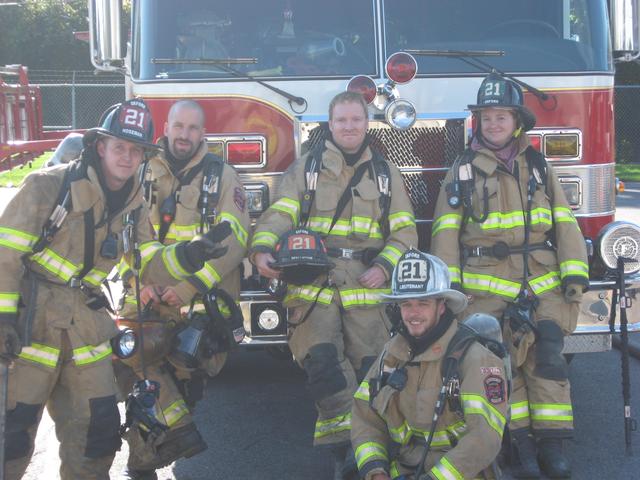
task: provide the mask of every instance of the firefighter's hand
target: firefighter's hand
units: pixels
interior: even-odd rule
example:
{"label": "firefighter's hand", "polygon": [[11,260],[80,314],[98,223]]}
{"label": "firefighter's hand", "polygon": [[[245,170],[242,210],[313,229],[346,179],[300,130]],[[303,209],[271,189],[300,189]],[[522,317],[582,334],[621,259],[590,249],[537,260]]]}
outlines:
{"label": "firefighter's hand", "polygon": [[232,232],[231,227],[229,222],[224,221],[217,224],[206,233],[202,235],[197,235],[189,242],[185,245],[185,255],[193,272],[200,270],[206,261],[223,256],[228,250],[228,246],[221,246],[221,242]]}
{"label": "firefighter's hand", "polygon": [[361,275],[358,278],[359,283],[363,286],[367,288],[373,289],[382,287],[386,281],[386,276],[385,272],[381,266],[375,264],[369,268]]}
{"label": "firefighter's hand", "polygon": [[0,321],[0,358],[6,360],[10,361],[16,358],[21,351],[22,345],[13,322],[7,321]]}
{"label": "firefighter's hand", "polygon": [[254,264],[257,268],[259,273],[263,276],[269,278],[275,279],[280,277],[280,272],[270,266],[275,260],[271,253],[261,252],[257,252],[254,256]]}
{"label": "firefighter's hand", "polygon": [[583,290],[583,286],[579,284],[573,284],[571,283],[567,285],[564,294],[566,303],[578,303],[582,300]]}
{"label": "firefighter's hand", "polygon": [[156,286],[150,285],[143,287],[140,291],[140,299],[142,306],[146,306],[150,300],[157,304],[161,303],[161,289]]}
{"label": "firefighter's hand", "polygon": [[163,292],[161,298],[163,302],[173,307],[179,308],[185,304],[181,299],[176,291],[173,287],[167,287]]}

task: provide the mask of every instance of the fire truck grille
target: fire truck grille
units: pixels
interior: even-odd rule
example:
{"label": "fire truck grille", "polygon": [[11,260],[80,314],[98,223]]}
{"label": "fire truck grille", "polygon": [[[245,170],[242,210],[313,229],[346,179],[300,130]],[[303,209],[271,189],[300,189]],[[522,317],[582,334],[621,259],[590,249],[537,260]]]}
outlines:
{"label": "fire truck grille", "polygon": [[[401,170],[410,199],[418,219],[431,220],[441,183],[447,170],[456,158],[464,149],[465,140],[463,119],[451,120],[419,120],[410,130],[398,131],[381,122],[370,122],[369,137],[376,149]],[[304,124],[301,129],[302,153],[311,149],[328,136],[328,125],[324,123]]]}

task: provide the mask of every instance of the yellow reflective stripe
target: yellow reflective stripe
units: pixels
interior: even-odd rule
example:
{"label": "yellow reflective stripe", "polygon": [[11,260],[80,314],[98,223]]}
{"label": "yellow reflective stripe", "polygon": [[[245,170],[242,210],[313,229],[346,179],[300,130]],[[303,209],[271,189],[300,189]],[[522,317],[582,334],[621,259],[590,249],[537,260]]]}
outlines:
{"label": "yellow reflective stripe", "polygon": [[296,200],[284,197],[273,203],[270,207],[275,210],[280,211],[290,216],[294,225],[297,225],[299,217],[300,203]]}
{"label": "yellow reflective stripe", "polygon": [[170,406],[163,410],[163,414],[168,427],[171,427],[178,422],[181,418],[189,413],[189,410],[184,400],[180,399],[172,403]]}
{"label": "yellow reflective stripe", "polygon": [[194,274],[195,277],[202,282],[207,289],[210,289],[221,281],[221,277],[220,276],[213,266],[208,263],[205,263],[203,268]]}
{"label": "yellow reflective stripe", "polygon": [[55,368],[57,364],[60,354],[60,350],[58,349],[41,344],[35,343],[31,343],[31,345],[22,347],[21,353],[18,355],[21,359],[30,361],[44,365],[48,367]]}
{"label": "yellow reflective stripe", "polygon": [[360,383],[360,384],[357,390],[354,395],[354,398],[368,402],[370,397],[369,381],[365,380]]}
{"label": "yellow reflective stripe", "polygon": [[12,293],[0,293],[0,313],[17,313],[20,294],[11,292]]}
{"label": "yellow reflective stripe", "polygon": [[107,277],[108,273],[100,270],[96,268],[91,269],[82,279],[85,282],[96,287],[99,287],[105,279]]}
{"label": "yellow reflective stripe", "polygon": [[461,396],[463,410],[465,415],[474,414],[480,415],[486,420],[490,427],[496,431],[501,438],[502,436],[506,422],[505,417],[482,396],[477,394],[468,394],[462,393]]}
{"label": "yellow reflective stripe", "polygon": [[568,260],[560,263],[560,277],[563,278],[567,276],[580,276],[584,277],[589,278],[589,268],[586,262],[576,260]]}
{"label": "yellow reflective stripe", "polygon": [[191,274],[184,269],[178,260],[176,253],[176,248],[181,244],[174,244],[164,248],[162,252],[162,259],[166,269],[172,277],[178,280],[181,280],[191,275]]}
{"label": "yellow reflective stripe", "polygon": [[[182,241],[187,241],[191,240],[194,236],[200,233],[200,224],[198,223],[189,225],[185,225],[179,226],[172,223],[169,227],[165,236],[165,240]],[[157,224],[152,224],[155,232],[159,232],[161,226]]]}
{"label": "yellow reflective stripe", "polygon": [[140,245],[141,267],[142,272],[158,251],[164,249],[163,245],[159,242],[155,241],[150,241],[144,243]]}
{"label": "yellow reflective stripe", "polygon": [[464,480],[464,477],[446,457],[442,457],[436,465],[431,469],[429,473],[439,480]]}
{"label": "yellow reflective stripe", "polygon": [[506,297],[513,300],[519,293],[521,285],[518,283],[488,275],[480,274],[475,274],[467,272],[463,272],[463,287],[470,290],[485,291]]}
{"label": "yellow reflective stripe", "polygon": [[[494,212],[489,214],[483,223],[479,224],[481,229],[485,230],[496,229],[510,229],[516,227],[524,226],[524,215],[522,211],[514,211],[512,212]],[[473,223],[477,223],[472,219],[468,220]]]}
{"label": "yellow reflective stripe", "polygon": [[565,207],[553,207],[553,217],[555,222],[560,223],[564,222],[567,223],[577,223],[575,217],[570,209]]}
{"label": "yellow reflective stripe", "polygon": [[452,436],[457,439],[459,439],[467,433],[467,426],[464,421],[460,421],[455,423],[448,426],[446,431]]}
{"label": "yellow reflective stripe", "polygon": [[432,237],[438,233],[443,230],[450,229],[454,229],[459,230],[462,222],[462,216],[459,214],[445,214],[447,215],[442,215],[436,219],[433,225],[432,233]]}
{"label": "yellow reflective stripe", "polygon": [[561,285],[561,281],[558,275],[558,272],[554,271],[546,274],[542,276],[533,278],[528,282],[530,286],[534,293],[538,295],[550,290],[556,287]]}
{"label": "yellow reflective stripe", "polygon": [[288,288],[287,293],[284,299],[284,303],[296,300],[302,300],[312,302],[316,301],[319,303],[328,305],[332,303],[334,292],[334,290],[330,288],[322,288],[317,286],[311,285],[294,286],[290,285]]}
{"label": "yellow reflective stripe", "polygon": [[412,436],[412,431],[408,424],[406,420],[399,426],[394,428],[388,425],[388,430],[391,437],[393,441],[399,444],[404,446],[408,443]]}
{"label": "yellow reflective stripe", "polygon": [[246,229],[242,225],[240,221],[233,215],[227,212],[220,212],[219,217],[220,221],[227,221],[230,225],[233,232],[236,238],[241,245],[246,248],[248,240],[249,235]]}
{"label": "yellow reflective stripe", "polygon": [[397,248],[392,245],[387,245],[380,253],[379,255],[387,260],[391,265],[395,267],[399,259],[402,255],[402,252]]}
{"label": "yellow reflective stripe", "polygon": [[329,231],[332,221],[332,217],[310,217],[308,224],[310,229],[324,235],[330,235],[340,237],[347,237],[353,233],[368,234],[369,238],[382,239],[382,234],[379,224],[365,217],[354,217],[354,222],[350,219],[339,219],[334,225],[330,232]]}
{"label": "yellow reflective stripe", "polygon": [[524,401],[518,402],[510,405],[510,420],[513,421],[528,419],[530,415],[529,412],[529,406],[528,401]]}
{"label": "yellow reflective stripe", "polygon": [[459,267],[455,266],[448,266],[448,268],[450,276],[450,280],[452,283],[455,282],[461,283],[461,270]]}
{"label": "yellow reflective stripe", "polygon": [[391,462],[390,469],[390,475],[392,479],[397,479],[395,478],[400,477],[400,472],[397,461],[395,461],[395,460]]}
{"label": "yellow reflective stripe", "polygon": [[415,226],[415,219],[413,214],[409,212],[402,211],[389,215],[389,224],[391,232],[395,232],[403,228]]}
{"label": "yellow reflective stripe", "polygon": [[79,366],[97,362],[110,356],[112,352],[111,344],[107,341],[97,346],[90,345],[73,350],[73,357],[75,364]]}
{"label": "yellow reflective stripe", "polygon": [[378,289],[372,289],[361,288],[355,289],[338,290],[342,301],[343,308],[347,308],[364,305],[377,305],[382,302],[383,299],[382,294],[390,294],[391,292],[390,288]]}
{"label": "yellow reflective stripe", "polygon": [[534,421],[561,421],[572,422],[573,420],[572,408],[571,404],[536,404],[530,403],[531,415],[531,419]]}
{"label": "yellow reflective stripe", "polygon": [[81,269],[81,265],[76,265],[61,256],[46,246],[42,251],[32,256],[31,259],[48,271],[54,275],[60,278],[65,282],[68,282],[75,273]]}
{"label": "yellow reflective stripe", "polygon": [[252,248],[260,245],[269,247],[270,248],[274,248],[277,243],[279,239],[278,236],[270,232],[264,231],[260,232],[256,232],[253,237],[251,244]]}
{"label": "yellow reflective stripe", "polygon": [[3,246],[17,250],[21,252],[31,252],[33,245],[38,241],[38,237],[28,232],[23,231],[6,227],[0,227],[0,246]]}
{"label": "yellow reflective stripe", "polygon": [[351,412],[346,414],[322,421],[318,420],[315,425],[314,438],[318,439],[327,436],[351,429]]}
{"label": "yellow reflective stripe", "polygon": [[355,456],[358,468],[361,469],[368,461],[377,460],[388,461],[388,456],[386,448],[382,444],[375,442],[366,442],[356,448],[355,452]]}
{"label": "yellow reflective stripe", "polygon": [[544,224],[548,225],[552,225],[553,221],[551,212],[548,208],[540,207],[531,210],[531,225]]}

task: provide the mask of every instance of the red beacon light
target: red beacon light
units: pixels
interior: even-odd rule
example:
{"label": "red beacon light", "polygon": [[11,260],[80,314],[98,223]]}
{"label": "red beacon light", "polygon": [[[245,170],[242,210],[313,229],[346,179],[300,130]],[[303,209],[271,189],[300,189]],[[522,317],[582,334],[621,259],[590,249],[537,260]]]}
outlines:
{"label": "red beacon light", "polygon": [[396,52],[388,58],[385,67],[388,78],[397,84],[405,84],[414,79],[417,73],[417,62],[413,56],[405,52]]}
{"label": "red beacon light", "polygon": [[373,79],[368,76],[364,75],[357,75],[350,80],[347,85],[347,91],[356,92],[362,94],[367,104],[371,104],[375,98],[377,94],[377,88],[375,83]]}

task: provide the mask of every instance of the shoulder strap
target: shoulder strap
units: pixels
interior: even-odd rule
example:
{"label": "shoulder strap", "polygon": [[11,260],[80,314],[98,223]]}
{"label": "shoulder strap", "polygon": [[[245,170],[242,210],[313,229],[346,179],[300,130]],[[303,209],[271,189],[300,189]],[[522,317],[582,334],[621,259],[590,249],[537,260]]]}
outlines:
{"label": "shoulder strap", "polygon": [[380,196],[379,200],[379,204],[381,211],[381,226],[385,239],[389,234],[389,230],[388,219],[392,194],[391,185],[391,174],[389,164],[375,148],[370,145],[370,148],[372,152],[372,159],[373,171]]}
{"label": "shoulder strap", "polygon": [[305,188],[301,204],[301,211],[299,225],[304,226],[308,221],[312,205],[314,200],[317,187],[317,180],[322,164],[322,156],[326,147],[325,146],[324,142],[321,142],[313,148],[313,149],[307,156],[305,164],[305,170],[304,174]]}
{"label": "shoulder strap", "polygon": [[198,202],[198,207],[200,210],[200,227],[202,232],[206,223],[212,224],[215,219],[210,217],[212,210],[217,206],[220,196],[220,190],[221,178],[224,166],[223,160],[218,156],[208,152],[201,163],[203,165],[204,171],[200,195]]}
{"label": "shoulder strap", "polygon": [[539,151],[530,146],[529,145],[525,151],[525,156],[528,166],[530,170],[536,178],[539,184],[545,185],[545,191],[548,183],[547,180],[548,173],[547,170],[547,163],[545,157]]}
{"label": "shoulder strap", "polygon": [[51,243],[56,233],[59,231],[71,208],[71,183],[86,176],[86,166],[82,159],[78,159],[69,163],[65,171],[61,187],[58,193],[55,205],[49,217],[43,226],[41,235],[33,247],[32,254],[38,253]]}

